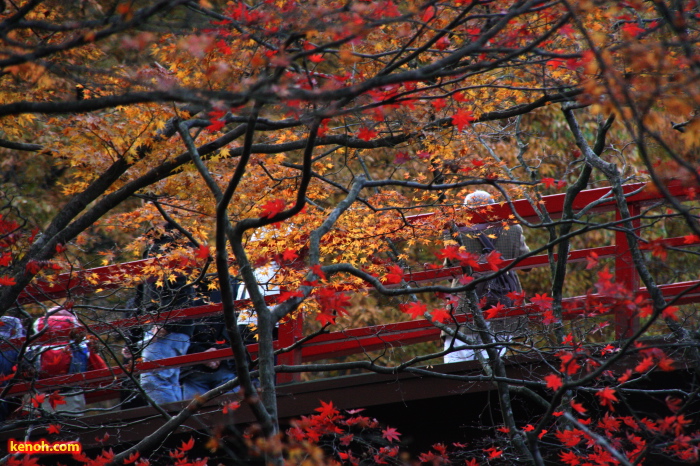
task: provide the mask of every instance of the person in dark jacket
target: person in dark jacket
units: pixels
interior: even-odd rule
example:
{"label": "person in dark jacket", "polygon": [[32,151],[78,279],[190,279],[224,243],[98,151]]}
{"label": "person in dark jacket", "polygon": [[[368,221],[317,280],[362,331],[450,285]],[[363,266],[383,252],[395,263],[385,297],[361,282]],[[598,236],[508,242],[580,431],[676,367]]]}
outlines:
{"label": "person in dark jacket", "polygon": [[[233,358],[223,360],[211,361],[181,370],[181,380],[184,399],[189,399],[202,394],[238,376]],[[206,317],[197,323],[194,327],[188,354],[209,352],[230,347],[224,319],[221,315]],[[195,305],[201,305],[221,303],[221,294],[219,290],[207,291],[199,293],[200,297],[195,301]],[[236,280],[232,280],[231,285],[233,297],[237,296],[240,287]],[[200,289],[208,289],[207,282],[200,284]],[[231,391],[238,392],[238,386]]]}
{"label": "person in dark jacket", "polygon": [[[484,258],[485,242],[489,243],[505,260],[510,260],[531,252],[525,241],[522,227],[517,224],[512,224],[505,227],[499,223],[484,223],[471,227],[459,228],[459,242],[467,253]],[[516,318],[493,318],[488,321],[490,330],[498,341],[510,341],[514,335],[523,325],[520,319]],[[483,207],[493,203],[493,198],[488,192],[477,190],[467,195],[464,201],[465,206],[472,209]],[[445,363],[476,359],[476,351],[469,349],[449,352],[444,358]],[[476,343],[481,343],[479,333],[472,324],[467,324],[460,327],[459,331],[467,336]],[[462,342],[453,342],[453,337],[445,332],[441,332],[445,350],[449,350],[456,346],[461,346]],[[469,302],[463,294],[459,299],[456,313],[469,314]],[[523,290],[515,272],[510,272],[513,291],[519,293]],[[489,282],[485,282],[483,288],[476,288],[477,296],[487,301]],[[513,303],[508,299],[501,297],[503,306],[509,307]],[[452,287],[462,286],[459,279],[454,279]],[[485,310],[497,304],[492,302],[488,303],[484,302]],[[456,239],[448,232],[445,239],[452,240]],[[481,277],[482,273],[470,273],[475,278]],[[502,347],[500,354],[504,356],[506,347]]]}
{"label": "person in dark jacket", "polygon": [[[193,332],[193,323],[188,320],[176,320],[154,325],[145,331],[140,346],[140,357],[146,362],[175,357],[187,354]],[[177,275],[174,280],[164,279],[162,283],[146,282],[142,288],[142,294],[137,300],[137,307],[150,314],[191,307],[195,296],[194,288],[183,275]],[[183,399],[180,381],[180,367],[169,367],[141,374],[140,380],[143,390],[158,404],[180,401]],[[164,233],[150,232],[152,245],[145,254],[146,257],[155,257],[166,256],[178,247],[179,234],[171,225],[166,225]]]}

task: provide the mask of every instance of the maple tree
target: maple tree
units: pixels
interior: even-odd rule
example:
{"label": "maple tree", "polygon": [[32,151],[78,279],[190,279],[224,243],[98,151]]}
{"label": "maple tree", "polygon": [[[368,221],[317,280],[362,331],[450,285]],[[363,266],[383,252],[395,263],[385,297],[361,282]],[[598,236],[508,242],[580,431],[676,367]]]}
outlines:
{"label": "maple tree", "polygon": [[[336,460],[353,464],[363,455],[376,461],[398,462],[401,426],[384,427],[326,404],[288,430],[289,450],[276,447],[280,434],[275,383],[275,324],[302,318],[309,333],[331,326],[363,324],[362,319],[425,319],[457,338],[458,346],[482,349],[483,373],[464,381],[489,379],[498,391],[503,425],[484,446],[437,445],[417,459],[427,462],[523,461],[539,465],[552,458],[565,464],[635,464],[660,453],[682,461],[697,461],[697,428],[690,416],[697,387],[681,388],[654,417],[626,405],[637,383],[656,371],[673,371],[679,357],[694,370],[699,365],[693,309],[667,300],[658,284],[696,279],[694,250],[700,233],[694,200],[698,180],[697,2],[488,1],[219,1],[167,0],[65,2],[30,0],[1,3],[0,105],[3,181],[0,215],[0,311],[37,315],[45,299],[40,292],[55,283],[59,276],[141,257],[147,230],[166,221],[176,224],[195,248],[179,247],[163,261],[152,261],[137,274],[124,273],[102,282],[88,275],[94,296],[58,298],[88,319],[111,319],[110,311],[122,309],[130,288],[150,278],[159,286],[182,275],[195,282],[212,273],[221,284],[235,278],[245,285],[257,320],[259,352],[255,367],[249,368],[244,342],[236,330],[234,297],[229,287],[221,286],[222,304],[244,398],[260,425],[261,455],[271,462],[291,461],[314,442],[337,454]],[[516,199],[526,199],[534,215],[503,217],[524,226],[532,254],[548,255],[548,265],[521,275],[525,292],[514,297],[515,307],[533,312],[526,341],[513,341],[489,330],[489,321],[510,313],[502,304],[481,310],[474,290],[480,280],[463,274],[454,289],[448,283],[410,284],[411,272],[440,268],[445,260],[461,267],[500,273],[507,262],[496,252],[482,259],[443,237],[447,225],[481,223]],[[144,456],[207,400],[232,388],[228,386],[193,402],[178,416],[129,450],[83,459],[100,464],[147,464]],[[645,285],[649,300],[636,297],[636,285],[610,274],[611,260],[589,253],[584,267],[569,261],[571,252],[613,242],[628,248],[616,258]],[[550,362],[550,371],[522,381],[509,377],[503,359],[516,354],[536,354]],[[645,180],[667,200],[665,206],[631,206],[623,184]],[[466,295],[478,341],[454,331],[456,296]],[[475,187],[489,188],[501,204],[476,210],[462,209],[464,195]],[[348,428],[376,429],[383,441],[361,453],[350,447]],[[337,367],[408,371],[419,362],[443,356],[436,350],[405,365],[350,361]],[[543,410],[531,423],[522,424],[511,408],[518,396],[536,402]],[[258,285],[260,269],[276,269],[271,283],[283,289],[275,303],[267,302]],[[591,187],[609,187],[606,198],[576,205],[576,195]],[[564,193],[561,216],[550,216],[541,199],[550,193]],[[670,332],[675,343],[662,348],[641,341],[642,337]],[[359,312],[355,297],[384,300],[370,312]],[[183,443],[170,457],[184,465],[192,445]],[[617,219],[595,212],[605,201],[616,206]],[[621,370],[615,363],[639,355],[632,368]],[[105,352],[115,359],[114,342],[103,338]],[[684,187],[684,199],[671,193],[673,182]],[[620,341],[609,345],[611,328],[620,330]],[[40,392],[29,400],[37,408],[47,396]],[[47,428],[57,435],[67,427],[51,422]],[[122,294],[101,293],[122,285]],[[669,245],[667,235],[684,239]],[[561,454],[551,444],[569,448]]]}

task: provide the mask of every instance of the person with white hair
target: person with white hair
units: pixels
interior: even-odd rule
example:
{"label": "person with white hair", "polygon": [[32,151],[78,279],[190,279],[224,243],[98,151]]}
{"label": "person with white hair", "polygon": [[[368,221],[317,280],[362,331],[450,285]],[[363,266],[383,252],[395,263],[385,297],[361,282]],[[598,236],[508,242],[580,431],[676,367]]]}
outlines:
{"label": "person with white hair", "polygon": [[[483,260],[492,251],[498,251],[505,260],[513,259],[530,252],[525,240],[522,228],[518,223],[504,227],[500,221],[496,223],[482,223],[469,227],[459,227],[455,238],[450,231],[448,239],[456,240],[469,253],[480,256]],[[510,307],[514,302],[505,295],[509,291],[521,292],[522,288],[515,271],[509,271],[500,278],[483,282],[475,289],[482,310],[487,310],[499,304]],[[509,341],[522,326],[519,318],[497,318],[488,320],[491,332],[496,341]],[[478,209],[494,203],[492,194],[482,190],[477,190],[465,196],[464,205],[470,209]],[[474,350],[467,349],[448,353],[444,358],[445,363],[476,359]],[[477,344],[482,343],[473,322],[459,327],[459,331]],[[445,350],[464,344],[442,331]],[[457,313],[470,313],[466,293],[459,297]],[[475,278],[481,277],[484,273],[469,271],[465,271]],[[453,280],[453,287],[462,286],[459,280]],[[501,351],[501,355],[505,354],[505,346]]]}
{"label": "person with white hair", "polygon": [[466,195],[464,201],[464,205],[468,207],[478,207],[493,203],[493,198],[491,194],[485,191],[481,190],[477,190],[473,192]]}

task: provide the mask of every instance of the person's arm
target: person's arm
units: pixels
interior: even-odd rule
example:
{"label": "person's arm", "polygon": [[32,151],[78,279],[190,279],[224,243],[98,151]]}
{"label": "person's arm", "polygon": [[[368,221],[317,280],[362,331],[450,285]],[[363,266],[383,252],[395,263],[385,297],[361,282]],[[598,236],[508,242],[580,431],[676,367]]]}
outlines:
{"label": "person's arm", "polygon": [[96,352],[90,349],[88,357],[88,370],[94,370],[107,369],[107,365],[103,358]]}

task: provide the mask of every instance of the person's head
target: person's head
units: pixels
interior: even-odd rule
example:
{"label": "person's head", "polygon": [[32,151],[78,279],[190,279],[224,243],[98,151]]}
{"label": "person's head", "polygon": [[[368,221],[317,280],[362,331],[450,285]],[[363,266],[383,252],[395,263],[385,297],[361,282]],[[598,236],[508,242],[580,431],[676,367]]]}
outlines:
{"label": "person's head", "polygon": [[491,194],[485,191],[481,190],[477,190],[465,196],[464,205],[471,208],[483,206],[489,204],[493,202],[493,198]]}
{"label": "person's head", "polygon": [[48,323],[48,331],[52,333],[59,332],[57,333],[69,332],[69,336],[72,340],[79,341],[85,336],[85,330],[81,325],[76,316],[70,311],[59,306],[48,310],[45,316],[38,317],[33,324],[33,329],[34,333],[41,332]]}

